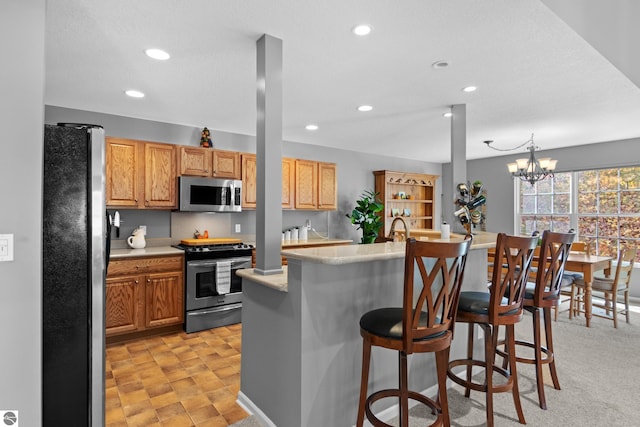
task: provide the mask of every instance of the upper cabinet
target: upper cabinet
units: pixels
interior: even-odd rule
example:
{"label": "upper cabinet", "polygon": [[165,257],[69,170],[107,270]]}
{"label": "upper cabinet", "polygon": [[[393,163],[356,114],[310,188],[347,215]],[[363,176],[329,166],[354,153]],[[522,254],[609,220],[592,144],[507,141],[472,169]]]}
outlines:
{"label": "upper cabinet", "polygon": [[240,153],[235,151],[217,150],[206,148],[186,146],[179,146],[180,171],[180,175],[211,177],[235,179],[241,179],[241,172]]}
{"label": "upper cabinet", "polygon": [[435,185],[438,175],[398,172],[382,170],[383,171],[374,171],[375,179],[375,189],[384,205],[384,209],[382,213],[384,220],[383,228],[380,232],[380,236],[387,236],[393,219],[397,216],[402,217],[411,229],[432,229],[434,224],[434,212],[435,206],[434,195]]}
{"label": "upper cabinet", "polygon": [[337,210],[337,182],[336,165],[332,163],[318,162],[318,209],[325,210]]}
{"label": "upper cabinet", "polygon": [[303,160],[295,159],[295,209],[322,210],[333,210],[337,209],[337,188],[336,165],[332,163],[319,162],[307,160]]}
{"label": "upper cabinet", "polygon": [[176,175],[177,167],[175,146],[170,144],[162,144],[118,138],[106,137],[106,202],[108,207],[121,208],[160,208],[171,209],[177,207],[177,184]]}
{"label": "upper cabinet", "polygon": [[[242,153],[242,180],[243,184],[242,197],[242,208],[255,209],[257,200],[257,162],[256,155],[251,153]],[[286,158],[282,158],[282,209],[293,209],[294,168],[294,159]]]}

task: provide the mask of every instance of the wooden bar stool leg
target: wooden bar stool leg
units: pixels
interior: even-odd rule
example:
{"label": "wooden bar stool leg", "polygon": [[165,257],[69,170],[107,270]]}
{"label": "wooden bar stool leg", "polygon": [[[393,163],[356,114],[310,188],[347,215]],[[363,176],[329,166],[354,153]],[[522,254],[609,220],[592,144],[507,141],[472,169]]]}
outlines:
{"label": "wooden bar stool leg", "polygon": [[[473,351],[474,329],[474,324],[469,322],[468,327],[468,332],[467,355],[467,360],[473,360]],[[467,369],[467,383],[471,383],[472,373],[472,366],[473,365],[469,364],[466,369]],[[470,397],[470,388],[466,386],[465,391],[465,397]]]}
{"label": "wooden bar stool leg", "polygon": [[544,391],[544,380],[542,370],[542,362],[543,354],[542,356],[541,332],[540,309],[536,308],[532,313],[533,320],[534,362],[536,374],[536,381],[539,400],[539,404],[542,409],[547,409]]}
{"label": "wooden bar stool leg", "polygon": [[356,427],[362,427],[364,422],[365,404],[367,397],[368,380],[370,364],[371,350],[371,342],[365,339],[363,341],[363,355],[362,362],[361,385],[361,389],[360,393],[358,411]]}
{"label": "wooden bar stool leg", "polygon": [[408,383],[407,360],[407,354],[403,351],[398,352],[399,358],[399,369],[400,399],[399,403],[400,413],[400,427],[408,427],[409,423],[408,404]]}
{"label": "wooden bar stool leg", "polygon": [[447,384],[447,372],[449,360],[450,347],[435,353],[436,363],[436,368],[438,380],[438,401],[440,405],[445,427],[450,427],[450,419],[448,407],[448,398],[446,390]]}
{"label": "wooden bar stool leg", "polygon": [[515,406],[519,421],[522,424],[526,424],[525,418],[523,412],[520,399],[516,364],[515,331],[515,326],[512,324],[506,326],[507,330],[509,349],[508,355],[510,367],[510,377],[513,382],[512,392]]}
{"label": "wooden bar stool leg", "polygon": [[550,363],[549,364],[550,371],[553,383],[555,389],[560,390],[560,386],[556,369],[555,360],[555,355],[554,351],[553,344],[552,328],[550,320],[550,312],[548,308],[543,309],[545,326],[546,348],[548,349],[549,355],[553,355]]}
{"label": "wooden bar stool leg", "polygon": [[[486,403],[487,427],[493,427],[494,423],[493,408],[493,368],[495,361],[495,350],[497,343],[497,333],[492,333],[491,327],[480,324],[484,331],[485,339],[485,369],[486,375],[485,379],[486,389]],[[497,332],[497,328],[496,330],[492,332]]]}

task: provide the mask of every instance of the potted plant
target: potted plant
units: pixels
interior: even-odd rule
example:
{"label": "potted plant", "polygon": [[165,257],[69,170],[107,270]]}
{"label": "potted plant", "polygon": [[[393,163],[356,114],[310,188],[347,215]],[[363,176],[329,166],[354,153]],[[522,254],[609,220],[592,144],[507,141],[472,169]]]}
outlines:
{"label": "potted plant", "polygon": [[377,197],[379,193],[369,190],[365,190],[360,199],[356,201],[357,205],[350,214],[345,215],[350,219],[352,224],[358,226],[357,229],[361,229],[363,234],[361,240],[362,244],[374,243],[377,237],[382,224],[382,218],[378,214],[384,209],[384,205]]}

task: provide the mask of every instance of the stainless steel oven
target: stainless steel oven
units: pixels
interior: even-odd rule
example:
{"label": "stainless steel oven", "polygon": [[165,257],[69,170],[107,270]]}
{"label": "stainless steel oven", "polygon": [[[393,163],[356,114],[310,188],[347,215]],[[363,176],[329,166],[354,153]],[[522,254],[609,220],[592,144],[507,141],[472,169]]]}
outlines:
{"label": "stainless steel oven", "polygon": [[241,322],[242,294],[242,280],[237,274],[238,269],[251,268],[251,246],[242,244],[234,245],[212,245],[193,247],[182,247],[185,251],[185,331],[189,333]]}

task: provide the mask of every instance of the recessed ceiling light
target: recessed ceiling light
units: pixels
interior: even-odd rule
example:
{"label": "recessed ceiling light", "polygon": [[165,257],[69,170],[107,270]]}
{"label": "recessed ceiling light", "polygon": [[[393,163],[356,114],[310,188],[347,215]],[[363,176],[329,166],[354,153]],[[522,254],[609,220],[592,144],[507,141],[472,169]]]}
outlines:
{"label": "recessed ceiling light", "polygon": [[452,112],[445,112],[444,114],[443,112],[443,117],[449,118],[447,117],[452,117],[453,113],[452,115]]}
{"label": "recessed ceiling light", "polygon": [[158,49],[147,49],[146,51],[145,49],[145,54],[150,57],[157,60],[168,60],[171,56],[166,52],[162,50]]}
{"label": "recessed ceiling light", "polygon": [[461,89],[465,92],[473,92],[477,90],[477,87],[475,86],[468,86]]}
{"label": "recessed ceiling light", "polygon": [[126,89],[125,94],[131,97],[138,98],[142,98],[145,96],[144,93],[141,92],[136,90],[127,90]]}
{"label": "recessed ceiling light", "polygon": [[447,61],[442,60],[440,61],[434,62],[432,65],[433,68],[438,69],[446,68],[449,66],[449,62]]}
{"label": "recessed ceiling light", "polygon": [[318,126],[314,124],[310,124],[305,127],[306,130],[314,131],[318,129]]}
{"label": "recessed ceiling light", "polygon": [[364,24],[366,25],[359,25],[353,28],[352,31],[355,35],[362,36],[368,35],[372,31],[372,27],[368,25]]}
{"label": "recessed ceiling light", "polygon": [[368,105],[360,105],[362,106],[358,106],[357,109],[358,111],[365,112],[371,111],[373,108],[372,106]]}

